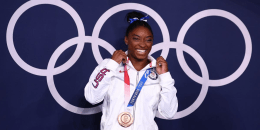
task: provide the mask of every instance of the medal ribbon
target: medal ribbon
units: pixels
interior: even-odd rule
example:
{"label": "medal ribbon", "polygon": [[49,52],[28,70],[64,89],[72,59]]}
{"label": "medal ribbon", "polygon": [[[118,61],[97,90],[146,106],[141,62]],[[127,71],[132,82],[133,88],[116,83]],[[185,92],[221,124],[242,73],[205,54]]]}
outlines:
{"label": "medal ribbon", "polygon": [[143,75],[136,88],[130,100],[129,101],[130,93],[130,81],[129,76],[127,71],[127,67],[125,64],[124,69],[124,84],[125,98],[125,102],[126,104],[129,100],[128,106],[127,104],[127,107],[131,107],[134,106],[135,102],[136,102],[137,98],[138,97],[141,90],[147,80],[148,75],[151,73],[151,68],[147,69]]}
{"label": "medal ribbon", "polygon": [[138,84],[129,102],[127,106],[127,107],[131,107],[134,106],[135,102],[136,102],[137,98],[138,97],[141,90],[147,80],[148,75],[151,73],[151,68],[150,68],[146,70]]}
{"label": "medal ribbon", "polygon": [[125,63],[124,68],[124,86],[125,100],[125,104],[129,101],[130,95],[130,81],[129,76],[127,70],[127,66]]}

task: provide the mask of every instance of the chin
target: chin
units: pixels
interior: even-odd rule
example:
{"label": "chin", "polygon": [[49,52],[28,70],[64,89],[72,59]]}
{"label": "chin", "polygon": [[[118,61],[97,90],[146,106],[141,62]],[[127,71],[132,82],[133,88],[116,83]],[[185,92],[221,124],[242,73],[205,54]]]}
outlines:
{"label": "chin", "polygon": [[136,59],[140,60],[144,60],[148,58],[148,55],[136,55]]}

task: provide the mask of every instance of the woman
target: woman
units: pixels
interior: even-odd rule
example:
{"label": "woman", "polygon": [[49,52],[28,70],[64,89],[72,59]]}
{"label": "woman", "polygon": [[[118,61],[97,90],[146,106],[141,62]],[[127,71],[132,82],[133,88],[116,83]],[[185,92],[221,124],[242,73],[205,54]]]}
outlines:
{"label": "woman", "polygon": [[151,49],[153,42],[153,34],[151,28],[143,14],[136,12],[131,12],[127,14],[127,20],[130,24],[127,29],[124,41],[127,46],[128,44],[128,51],[124,53],[121,49],[114,52],[111,59],[106,59],[96,67],[90,78],[88,83],[85,88],[85,99],[92,104],[96,104],[104,100],[102,108],[101,130],[118,130],[122,129],[137,130],[157,130],[158,128],[154,120],[157,111],[164,117],[169,119],[173,117],[177,110],[178,104],[176,93],[177,92],[174,86],[174,81],[168,71],[167,63],[163,57],[158,57],[156,60],[152,57],[148,55]]}

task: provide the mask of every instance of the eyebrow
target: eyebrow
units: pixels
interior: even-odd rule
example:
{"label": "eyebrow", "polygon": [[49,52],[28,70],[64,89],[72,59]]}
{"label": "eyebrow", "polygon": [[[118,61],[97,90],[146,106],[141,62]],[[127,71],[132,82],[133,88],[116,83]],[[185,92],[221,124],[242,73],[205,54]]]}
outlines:
{"label": "eyebrow", "polygon": [[139,35],[133,34],[133,36],[136,36],[141,37]]}
{"label": "eyebrow", "polygon": [[[133,36],[136,36],[141,37],[139,35],[133,34]],[[148,36],[145,38],[151,37],[153,36]]]}

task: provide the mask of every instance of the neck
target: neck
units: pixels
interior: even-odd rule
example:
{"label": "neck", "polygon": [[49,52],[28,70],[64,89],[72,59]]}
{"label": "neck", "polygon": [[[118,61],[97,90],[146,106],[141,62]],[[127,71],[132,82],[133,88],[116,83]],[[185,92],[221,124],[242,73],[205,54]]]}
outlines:
{"label": "neck", "polygon": [[149,61],[148,58],[142,60],[136,59],[130,56],[128,56],[129,59],[136,70],[139,71],[144,68],[148,63],[149,65]]}

